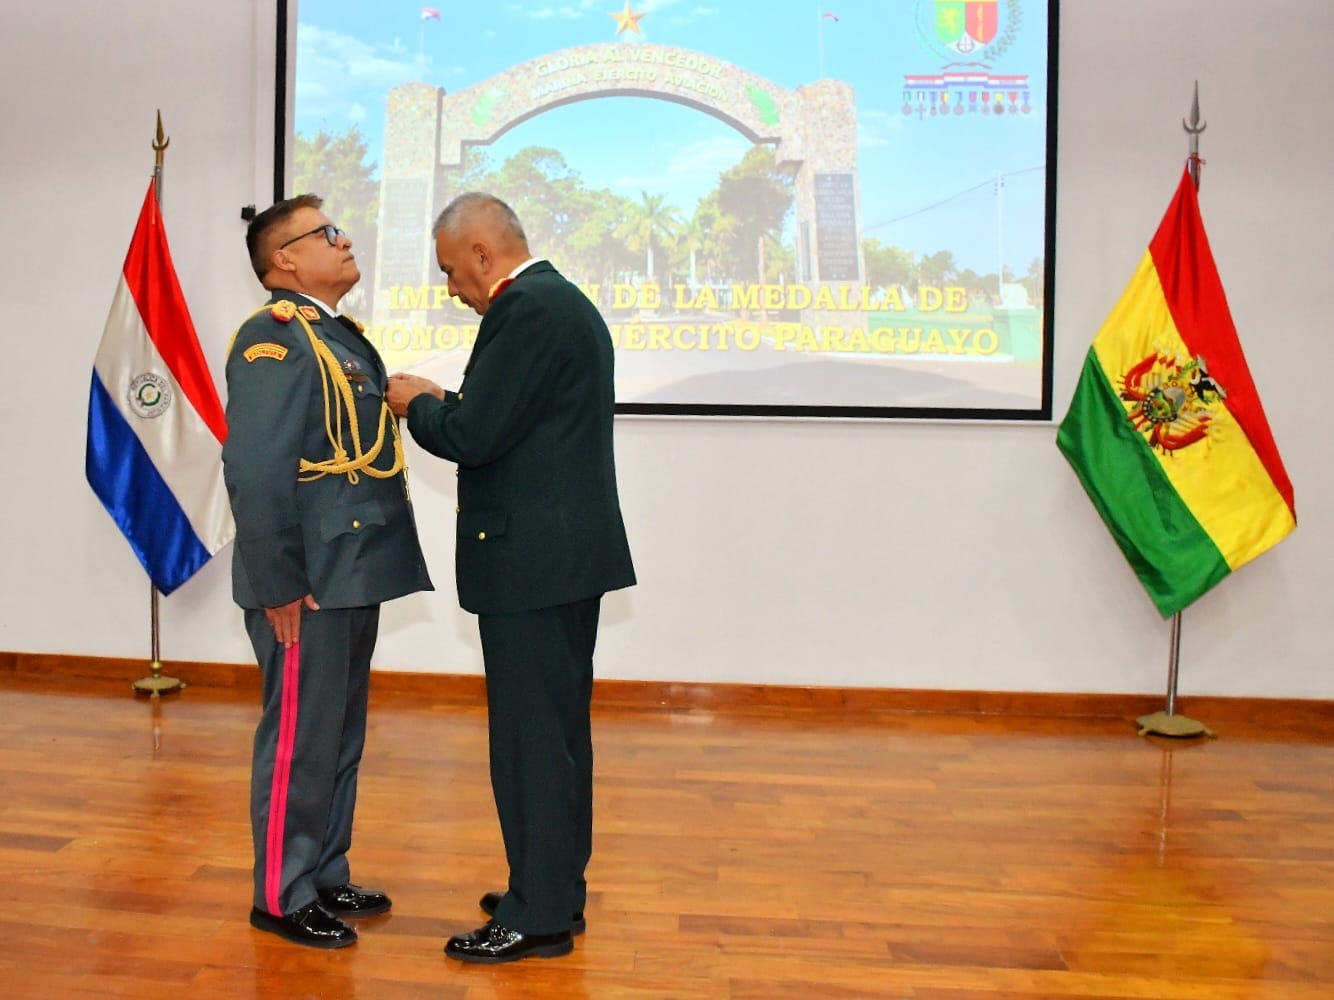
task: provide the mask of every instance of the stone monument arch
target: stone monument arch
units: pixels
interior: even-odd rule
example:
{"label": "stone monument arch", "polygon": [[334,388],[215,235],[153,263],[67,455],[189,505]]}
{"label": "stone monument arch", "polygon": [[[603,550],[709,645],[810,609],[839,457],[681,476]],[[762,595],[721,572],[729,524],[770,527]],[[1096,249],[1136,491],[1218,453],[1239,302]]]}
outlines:
{"label": "stone monument arch", "polygon": [[[425,83],[409,83],[389,91],[381,179],[381,210],[375,280],[375,323],[390,321],[388,289],[395,286],[426,286],[436,280],[429,229],[436,213],[459,191],[457,181],[468,147],[490,144],[516,126],[554,107],[602,97],[633,96],[672,101],[714,116],[756,143],[772,144],[779,165],[793,173],[797,280],[811,285],[857,283],[863,277],[855,104],[852,86],[837,80],[820,80],[789,90],[725,61],[687,49],[646,43],[622,44],[612,42],[575,47],[535,58],[453,94]],[[406,319],[410,313],[396,310],[392,319]]]}

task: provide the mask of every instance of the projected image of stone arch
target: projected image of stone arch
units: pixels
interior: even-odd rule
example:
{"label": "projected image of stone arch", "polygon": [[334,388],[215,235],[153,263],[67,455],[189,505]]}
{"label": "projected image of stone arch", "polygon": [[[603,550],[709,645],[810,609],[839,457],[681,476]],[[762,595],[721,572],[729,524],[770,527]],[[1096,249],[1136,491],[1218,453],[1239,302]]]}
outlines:
{"label": "projected image of stone arch", "polygon": [[297,21],[290,192],[315,190],[352,236],[363,276],[342,307],[360,317],[391,370],[411,369],[452,387],[461,377],[483,320],[452,297],[434,259],[431,222],[451,199],[466,190],[490,191],[516,208],[534,254],[548,259],[600,309],[615,347],[617,412],[678,415],[1033,418],[1050,414],[1052,282],[1055,24],[1053,0],[845,0],[834,10],[745,0],[714,6],[667,0],[385,8],[352,0],[304,0]]}
{"label": "projected image of stone arch", "polygon": [[[520,124],[556,107],[607,97],[639,97],[673,102],[715,117],[754,143],[771,146],[778,164],[792,175],[797,280],[823,282],[858,282],[862,271],[859,247],[856,112],[852,87],[837,80],[821,80],[790,91],[730,63],[692,51],[664,45],[607,43],[570,48],[534,59],[453,94],[420,82],[399,87],[389,93],[382,173],[382,251],[377,263],[376,288],[380,316],[388,319],[391,287],[418,286],[432,282],[427,231],[435,213],[457,193],[468,148],[489,145]],[[540,248],[555,255],[559,248]]]}
{"label": "projected image of stone arch", "polygon": [[[457,91],[415,81],[387,91],[381,160],[378,237],[371,288],[371,336],[392,368],[417,368],[443,384],[458,383],[479,327],[479,317],[450,297],[435,262],[430,227],[439,210],[464,190],[482,188],[511,202],[528,228],[531,248],[578,284],[607,320],[617,355],[617,400],[622,409],[704,407],[691,412],[738,412],[767,408],[1022,407],[1033,399],[1042,336],[1035,309],[1026,301],[1000,308],[979,289],[985,278],[955,281],[950,255],[901,249],[883,239],[898,223],[884,209],[906,180],[923,187],[913,156],[886,157],[885,147],[922,123],[886,125],[890,99],[898,123],[901,79],[893,70],[860,75],[869,97],[842,78],[823,77],[790,87],[695,48],[640,42],[578,45],[531,58]],[[747,150],[687,207],[671,203],[653,153],[643,149],[643,186],[612,176],[594,150],[631,149],[655,123],[682,122],[681,109],[701,117],[698,135],[734,132]],[[568,133],[547,122],[534,133],[544,138],[510,155],[524,125],[575,105],[584,105]],[[859,100],[871,101],[875,136],[859,137]],[[860,137],[878,166],[871,182],[862,177]],[[877,218],[863,222],[863,197],[877,202]],[[971,232],[988,228],[985,215],[964,223]],[[606,119],[591,113],[603,101]]]}

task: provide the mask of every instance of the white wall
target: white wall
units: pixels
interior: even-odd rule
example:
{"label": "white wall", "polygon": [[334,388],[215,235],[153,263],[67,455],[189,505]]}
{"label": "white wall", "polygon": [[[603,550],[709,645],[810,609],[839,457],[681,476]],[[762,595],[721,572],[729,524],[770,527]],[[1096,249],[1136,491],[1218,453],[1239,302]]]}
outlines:
{"label": "white wall", "polygon": [[[606,599],[598,665],[604,678],[1031,691],[1163,692],[1169,628],[1156,614],[1053,444],[1053,425],[620,419],[617,430],[622,496],[641,585]],[[235,322],[262,297],[245,265],[239,207],[272,201],[269,175],[272,2],[7,0],[0,12],[7,57],[0,61],[0,175],[6,238],[0,248],[6,375],[0,406],[8,453],[0,548],[6,559],[0,649],[133,657],[148,652],[148,583],[82,476],[86,402],[92,359],[150,169],[154,109],[161,108],[170,139],[164,209],[176,266],[215,374]],[[1180,126],[1196,78],[1201,86],[1204,217],[1245,349],[1296,490],[1300,527],[1293,537],[1226,581],[1184,614],[1181,693],[1332,698],[1334,557],[1325,374],[1332,369],[1327,265],[1334,204],[1327,40],[1334,32],[1334,3],[1312,0],[1218,6],[1216,0],[1066,0],[1061,11],[1055,372],[1056,413],[1064,414],[1087,345],[1129,279],[1175,188],[1187,145]],[[438,592],[387,605],[377,663],[380,669],[477,673],[481,661],[472,618],[456,608],[452,584],[452,469],[413,450],[414,495]],[[228,594],[228,550],[162,605],[162,654],[170,659],[249,662],[250,652]]]}

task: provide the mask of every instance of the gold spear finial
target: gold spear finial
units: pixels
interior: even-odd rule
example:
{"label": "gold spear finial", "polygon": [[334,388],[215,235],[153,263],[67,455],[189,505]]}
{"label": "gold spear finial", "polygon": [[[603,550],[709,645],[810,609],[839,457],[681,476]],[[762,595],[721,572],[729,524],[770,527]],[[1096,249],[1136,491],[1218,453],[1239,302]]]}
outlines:
{"label": "gold spear finial", "polygon": [[156,132],[156,138],[152,146],[156,154],[155,163],[156,168],[160,169],[163,164],[163,154],[170,142],[169,138],[165,138],[160,109],[157,111]]}

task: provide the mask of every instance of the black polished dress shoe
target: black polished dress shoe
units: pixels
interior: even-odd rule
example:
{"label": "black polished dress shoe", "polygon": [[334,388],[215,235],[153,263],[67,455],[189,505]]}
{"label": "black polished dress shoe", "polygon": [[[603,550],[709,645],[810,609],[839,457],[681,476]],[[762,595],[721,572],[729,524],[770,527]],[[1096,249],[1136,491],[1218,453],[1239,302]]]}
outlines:
{"label": "black polished dress shoe", "polygon": [[[493,917],[504,894],[500,892],[486,892],[479,901],[479,907],[489,916]],[[583,911],[579,911],[571,916],[571,934],[576,935],[583,934],[586,929],[586,923]]]}
{"label": "black polished dress shoe", "polygon": [[343,917],[366,917],[388,912],[392,905],[388,896],[381,891],[365,889],[353,884],[341,885],[317,890],[318,900],[325,910],[335,915]]}
{"label": "black polished dress shoe", "polygon": [[451,937],[444,948],[445,955],[465,962],[488,963],[510,962],[530,957],[558,957],[569,953],[574,949],[570,931],[547,934],[525,934],[510,929],[493,920],[468,934]]}
{"label": "black polished dress shoe", "polygon": [[351,927],[327,911],[317,902],[313,902],[280,918],[253,906],[249,917],[251,925],[258,929],[273,933],[295,943],[313,947],[330,949],[353,945],[357,940],[357,934]]}

